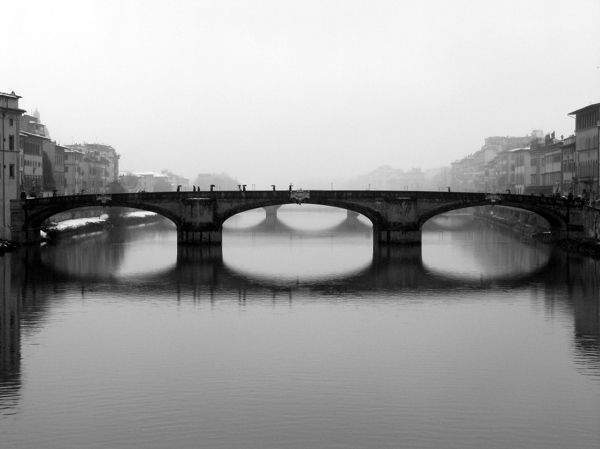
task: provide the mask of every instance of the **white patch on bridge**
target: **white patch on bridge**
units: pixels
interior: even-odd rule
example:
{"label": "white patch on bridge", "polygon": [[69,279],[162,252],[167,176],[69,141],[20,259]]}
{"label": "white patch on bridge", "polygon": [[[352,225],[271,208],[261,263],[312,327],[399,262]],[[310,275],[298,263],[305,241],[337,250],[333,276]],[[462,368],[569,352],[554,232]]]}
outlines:
{"label": "white patch on bridge", "polygon": [[112,201],[112,199],[111,195],[98,195],[95,199],[103,204],[107,204],[105,203]]}
{"label": "white patch on bridge", "polygon": [[290,194],[290,198],[296,202],[296,203],[300,204],[305,200],[310,198],[310,191],[297,190],[296,191],[292,191]]}
{"label": "white patch on bridge", "polygon": [[486,195],[485,199],[488,201],[495,202],[499,201],[503,198],[499,195],[495,194],[489,194],[491,195]]}

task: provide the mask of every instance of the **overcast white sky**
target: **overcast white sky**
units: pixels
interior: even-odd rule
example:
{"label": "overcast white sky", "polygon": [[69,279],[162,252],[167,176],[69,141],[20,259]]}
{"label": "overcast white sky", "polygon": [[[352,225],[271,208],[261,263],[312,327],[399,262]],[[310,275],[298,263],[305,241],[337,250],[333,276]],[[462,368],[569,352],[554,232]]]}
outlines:
{"label": "overcast white sky", "polygon": [[64,144],[84,141],[111,144],[121,155],[121,169],[154,170],[168,168],[192,178],[199,172],[227,172],[246,183],[264,187],[312,177],[332,179],[363,173],[385,163],[403,169],[439,167],[481,148],[484,137],[492,135],[525,135],[535,128],[569,135],[575,126],[566,113],[600,99],[600,0],[409,1],[347,0],[257,1],[205,0],[138,1],[30,0],[2,2],[0,91],[16,91],[27,111],[38,109],[53,138]]}

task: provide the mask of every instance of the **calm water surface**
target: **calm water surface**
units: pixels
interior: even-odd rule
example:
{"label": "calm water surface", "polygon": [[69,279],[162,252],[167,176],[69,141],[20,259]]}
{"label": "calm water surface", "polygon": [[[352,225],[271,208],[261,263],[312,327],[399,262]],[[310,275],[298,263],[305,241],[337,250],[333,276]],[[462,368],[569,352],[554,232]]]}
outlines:
{"label": "calm water surface", "polygon": [[249,213],[228,221],[222,248],[177,248],[175,230],[155,226],[113,231],[0,258],[0,448],[496,448],[600,448],[600,267],[592,259],[570,256],[493,229],[462,215],[431,220],[420,247],[373,250],[369,226],[339,210],[316,211],[290,207],[279,210],[279,220],[266,222],[264,212]]}

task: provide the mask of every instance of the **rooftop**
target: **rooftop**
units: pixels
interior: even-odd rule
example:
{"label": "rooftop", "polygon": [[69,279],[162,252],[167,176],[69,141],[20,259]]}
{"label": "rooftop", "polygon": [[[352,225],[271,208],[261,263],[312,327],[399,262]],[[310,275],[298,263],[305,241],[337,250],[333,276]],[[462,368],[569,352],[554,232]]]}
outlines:
{"label": "rooftop", "polygon": [[8,93],[0,92],[0,96],[3,96],[12,98],[17,99],[21,98],[22,97],[18,95],[17,96],[13,90],[11,93]]}
{"label": "rooftop", "polygon": [[582,112],[588,109],[596,108],[600,106],[600,103],[594,103],[596,104],[591,104],[589,105],[574,111],[569,113],[568,115],[574,115],[578,113]]}
{"label": "rooftop", "polygon": [[35,137],[46,140],[50,140],[50,138],[43,135],[26,131],[21,131],[23,130],[19,131],[20,135],[30,136],[31,137]]}
{"label": "rooftop", "polygon": [[79,150],[67,147],[63,147],[66,154],[67,153],[74,153],[83,154],[83,152]]}

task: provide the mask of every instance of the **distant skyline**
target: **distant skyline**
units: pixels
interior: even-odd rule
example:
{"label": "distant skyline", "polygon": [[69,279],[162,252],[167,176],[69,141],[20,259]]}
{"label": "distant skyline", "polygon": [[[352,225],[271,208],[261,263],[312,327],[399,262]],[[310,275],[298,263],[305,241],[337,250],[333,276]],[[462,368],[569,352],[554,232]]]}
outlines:
{"label": "distant skyline", "polygon": [[193,180],[198,173],[225,172],[247,184],[261,187],[309,179],[330,180],[354,177],[384,164],[403,169],[440,167],[479,149],[487,135],[525,135],[536,129],[568,135],[575,129],[569,112],[600,100],[600,4],[597,0],[465,1],[232,1],[94,1],[34,1],[5,3],[0,8],[4,38],[0,91],[21,94],[21,107],[32,113],[37,108],[53,139],[61,143],[96,142],[112,145],[121,155],[121,169],[137,171],[169,169]]}

